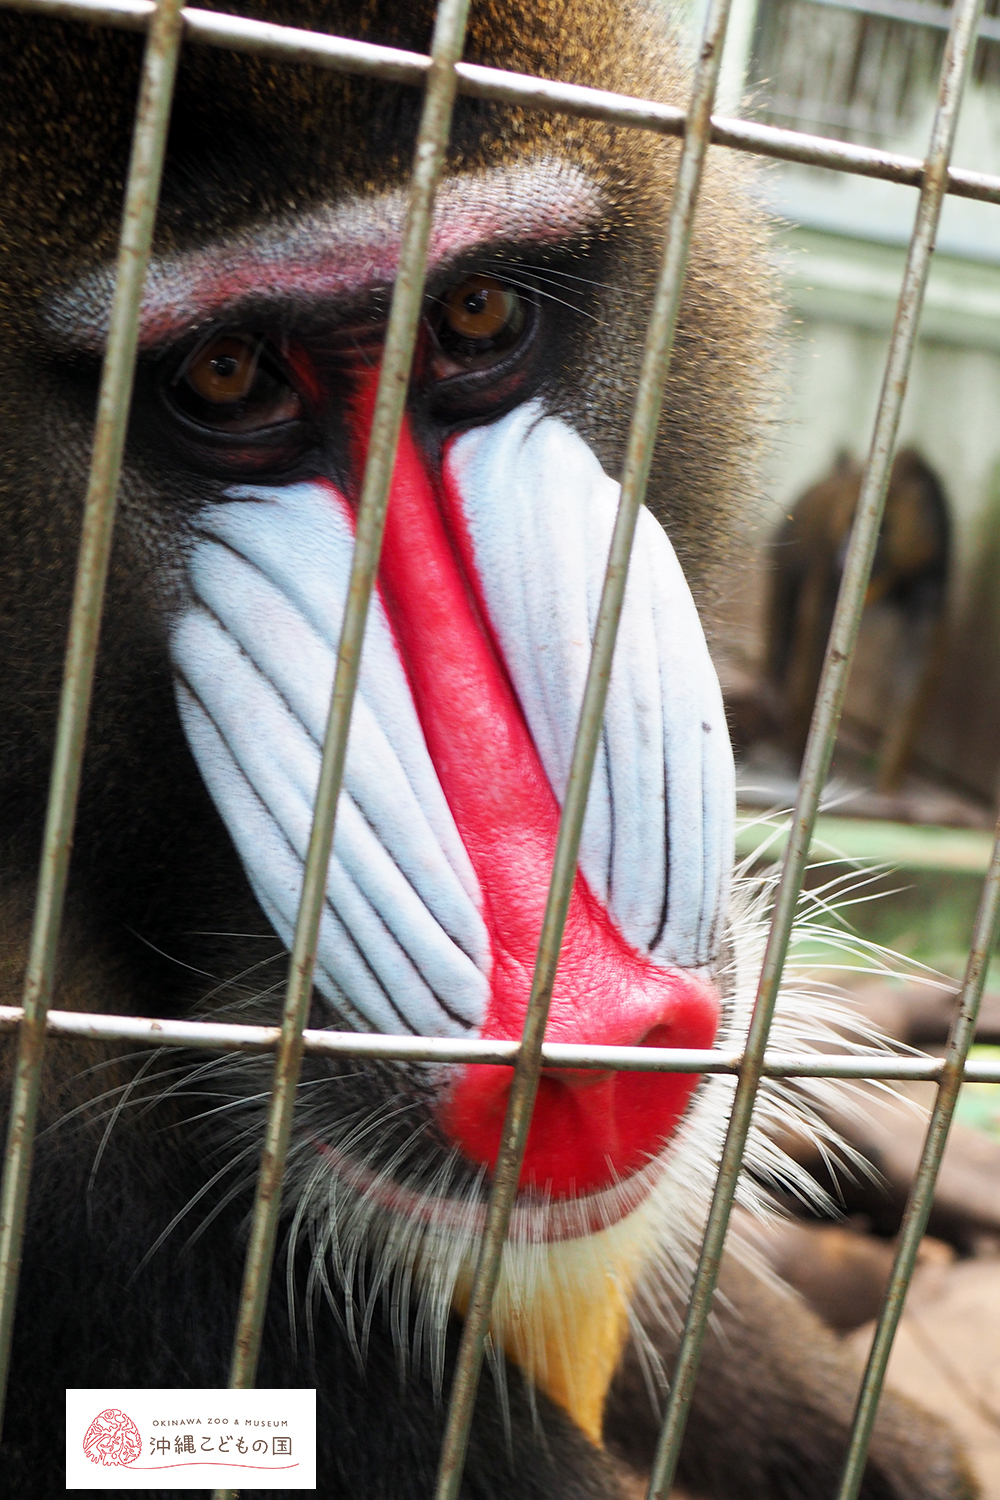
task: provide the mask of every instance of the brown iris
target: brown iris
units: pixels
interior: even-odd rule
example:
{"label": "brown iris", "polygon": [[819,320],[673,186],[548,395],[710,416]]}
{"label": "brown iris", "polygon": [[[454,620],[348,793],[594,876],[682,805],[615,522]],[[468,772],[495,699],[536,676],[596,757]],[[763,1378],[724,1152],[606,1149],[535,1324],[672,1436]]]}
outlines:
{"label": "brown iris", "polygon": [[526,317],[524,300],[515,289],[493,276],[474,274],[464,278],[444,293],[440,301],[435,330],[439,344],[447,354],[465,361],[473,361],[505,352],[517,343],[525,327]]}
{"label": "brown iris", "polygon": [[195,393],[206,401],[219,404],[231,404],[245,400],[252,392],[259,361],[259,346],[239,336],[221,335],[203,347],[190,362],[185,371],[186,378]]}
{"label": "brown iris", "polygon": [[253,432],[296,420],[302,415],[301,400],[284,372],[278,356],[266,338],[238,332],[220,332],[205,339],[184,362],[170,383],[171,399],[185,415],[204,426],[227,432]]}

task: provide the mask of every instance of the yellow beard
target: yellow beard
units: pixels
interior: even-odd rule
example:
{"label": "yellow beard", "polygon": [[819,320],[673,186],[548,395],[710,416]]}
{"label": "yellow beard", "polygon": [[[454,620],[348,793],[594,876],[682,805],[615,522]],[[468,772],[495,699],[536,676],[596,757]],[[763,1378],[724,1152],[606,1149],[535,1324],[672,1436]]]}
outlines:
{"label": "yellow beard", "polygon": [[[542,1243],[509,1243],[505,1245],[501,1273],[491,1317],[491,1337],[540,1389],[564,1409],[591,1440],[600,1445],[605,1397],[624,1350],[629,1328],[628,1311],[635,1288],[653,1249],[656,1216],[648,1200],[614,1226],[581,1238]],[[456,1281],[453,1306],[463,1316],[468,1306],[473,1267],[471,1260],[465,1263]]]}

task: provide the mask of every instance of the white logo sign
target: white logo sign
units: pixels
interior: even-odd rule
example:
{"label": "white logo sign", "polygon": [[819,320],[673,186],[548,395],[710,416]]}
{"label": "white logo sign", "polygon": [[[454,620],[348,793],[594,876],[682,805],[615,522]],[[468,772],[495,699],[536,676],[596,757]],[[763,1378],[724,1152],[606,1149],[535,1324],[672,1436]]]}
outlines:
{"label": "white logo sign", "polygon": [[154,1389],[102,1388],[66,1390],[66,1490],[210,1490],[220,1487],[259,1490],[316,1490],[315,1389]]}

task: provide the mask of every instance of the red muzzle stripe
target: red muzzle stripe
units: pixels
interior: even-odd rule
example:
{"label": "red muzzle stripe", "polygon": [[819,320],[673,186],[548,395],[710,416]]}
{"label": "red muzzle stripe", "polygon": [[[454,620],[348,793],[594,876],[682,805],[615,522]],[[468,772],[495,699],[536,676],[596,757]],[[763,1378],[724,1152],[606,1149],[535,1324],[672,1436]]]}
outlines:
{"label": "red muzzle stripe", "polygon": [[[492,949],[491,998],[482,1035],[516,1039],[523,1027],[557,837],[559,811],[483,609],[460,493],[448,478],[433,481],[404,421],[388,509],[380,583],[433,764],[478,878]],[[550,1040],[629,1045],[706,1047],[715,1037],[719,1006],[714,988],[693,973],[660,969],[628,945],[578,872],[573,890],[546,1037]],[[641,1168],[660,1148],[681,1116],[697,1080],[691,1075],[600,1074],[580,1071],[543,1075],[521,1181],[558,1197],[596,1190]],[[458,1070],[442,1104],[441,1124],[470,1159],[492,1166],[498,1150],[511,1074],[507,1069],[470,1065]]]}

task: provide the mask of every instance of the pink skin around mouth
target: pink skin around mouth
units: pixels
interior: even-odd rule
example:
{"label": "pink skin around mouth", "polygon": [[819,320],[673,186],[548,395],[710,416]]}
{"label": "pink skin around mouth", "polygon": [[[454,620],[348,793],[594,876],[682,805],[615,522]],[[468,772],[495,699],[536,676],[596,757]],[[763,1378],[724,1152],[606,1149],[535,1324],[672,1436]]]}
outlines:
{"label": "pink skin around mouth", "polygon": [[[645,1200],[662,1175],[662,1164],[655,1160],[627,1180],[582,1197],[556,1198],[522,1195],[517,1203],[508,1236],[514,1243],[554,1243],[581,1238],[609,1229],[636,1210]],[[431,1194],[409,1186],[368,1167],[328,1143],[317,1143],[317,1151],[334,1172],[368,1202],[374,1203],[385,1212],[452,1237],[470,1233],[480,1235],[485,1228],[486,1202]]]}
{"label": "pink skin around mouth", "polygon": [[[434,480],[404,421],[391,490],[379,582],[435,769],[479,881],[492,949],[491,994],[481,1036],[518,1039],[523,1027],[556,842],[560,814],[493,635],[479,589],[459,492],[449,476]],[[579,872],[571,899],[546,1036],[547,1040],[704,1049],[712,1044],[719,1023],[719,998],[714,986],[698,973],[658,967],[626,942]],[[559,1071],[542,1075],[520,1183],[556,1199],[599,1193],[639,1172],[671,1137],[699,1079],[694,1075]],[[510,1069],[472,1064],[458,1068],[440,1106],[440,1125],[469,1160],[492,1168],[496,1160],[511,1078]],[[360,451],[369,426],[376,372],[367,377],[358,418]]]}

